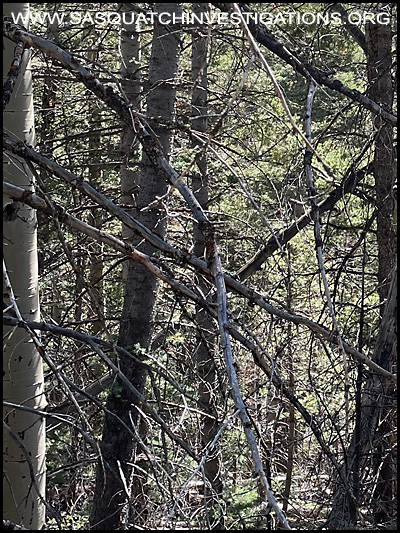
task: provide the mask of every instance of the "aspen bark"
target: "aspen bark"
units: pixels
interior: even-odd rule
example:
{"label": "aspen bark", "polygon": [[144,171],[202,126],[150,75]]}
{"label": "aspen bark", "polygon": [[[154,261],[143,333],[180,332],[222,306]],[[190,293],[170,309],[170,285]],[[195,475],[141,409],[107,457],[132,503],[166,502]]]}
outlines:
{"label": "aspen bark", "polygon": [[[45,495],[45,420],[23,410],[4,408],[3,417],[10,430],[3,431],[3,517],[34,531],[42,528],[45,518],[45,509],[42,499]],[[15,202],[3,195],[3,249],[4,259],[18,307],[24,319],[40,320],[39,306],[36,213],[31,207]],[[3,362],[3,393],[6,401],[42,410],[46,406],[42,361],[28,333],[22,328],[16,329],[5,327],[3,333],[4,337]],[[5,129],[22,140],[34,145],[34,127],[32,79],[29,61],[29,54],[26,50],[23,55],[23,65],[3,116]],[[3,156],[3,172],[6,179],[15,185],[28,189],[34,189],[34,177],[25,163],[17,157],[8,155]],[[10,68],[14,55],[15,44],[4,38],[3,84]],[[3,4],[3,14],[11,17],[11,12],[29,14],[29,3],[16,4]]]}

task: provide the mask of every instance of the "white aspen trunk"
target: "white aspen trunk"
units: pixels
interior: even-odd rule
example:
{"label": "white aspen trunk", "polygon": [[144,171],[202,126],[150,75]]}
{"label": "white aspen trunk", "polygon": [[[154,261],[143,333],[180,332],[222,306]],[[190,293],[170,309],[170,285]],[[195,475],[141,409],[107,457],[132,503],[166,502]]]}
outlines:
{"label": "white aspen trunk", "polygon": [[[45,494],[45,424],[42,418],[21,410],[3,409],[3,417],[10,430],[3,430],[3,517],[33,530],[41,529],[45,520],[45,509],[43,501]],[[26,205],[13,203],[8,197],[3,197],[3,208],[7,206],[4,224],[3,255],[19,310],[24,318],[36,321],[40,319],[39,307],[36,220],[36,211]],[[44,409],[45,403],[42,360],[27,332],[22,328],[13,329],[5,327],[3,333],[4,337],[3,362],[3,377],[4,397],[6,401],[36,409]],[[28,52],[24,52],[23,65],[10,100],[3,115],[5,131],[30,144],[34,144],[34,124],[32,82]],[[33,189],[34,178],[26,164],[14,157],[5,155],[3,159],[3,173],[6,180],[25,189]],[[3,83],[10,68],[14,55],[15,44],[5,39],[3,53]],[[12,12],[29,13],[29,4],[25,3],[3,4],[3,14],[10,17]],[[30,465],[34,473],[34,481],[31,474]],[[31,465],[26,461],[29,456]]]}

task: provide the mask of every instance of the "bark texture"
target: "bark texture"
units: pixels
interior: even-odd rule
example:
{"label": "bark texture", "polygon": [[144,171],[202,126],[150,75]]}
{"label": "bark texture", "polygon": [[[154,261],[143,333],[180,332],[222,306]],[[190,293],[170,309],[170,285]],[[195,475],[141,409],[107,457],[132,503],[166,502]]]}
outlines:
{"label": "bark texture", "polygon": [[[45,509],[38,492],[43,499],[45,492],[45,424],[43,419],[33,414],[18,410],[3,408],[3,418],[11,431],[3,430],[3,517],[32,530],[41,529],[45,518]],[[25,319],[40,320],[39,306],[36,225],[36,211],[3,195],[3,256],[19,310]],[[27,332],[21,328],[16,329],[5,327],[3,333],[4,337],[3,358],[3,396],[6,401],[44,411],[45,404],[42,360]],[[24,51],[21,71],[16,81],[11,97],[3,115],[5,130],[30,144],[34,144],[34,128],[32,82],[28,52]],[[5,155],[3,159],[3,173],[6,180],[25,189],[34,189],[34,179],[27,165],[18,158]],[[3,81],[13,61],[15,44],[4,38],[3,63]],[[11,12],[29,14],[29,4],[3,4],[3,14],[11,17]],[[27,460],[29,456],[31,465]]]}
{"label": "bark texture", "polygon": [[[397,242],[393,219],[395,198],[393,192],[396,177],[395,170],[394,136],[393,125],[384,121],[380,116],[375,116],[374,121],[374,129],[377,136],[375,144],[374,163],[374,171],[377,214],[378,266],[378,276],[380,300],[382,304],[387,298],[390,282],[390,276],[395,260],[397,249]],[[366,27],[367,69],[370,97],[376,99],[383,108],[392,108],[394,99],[394,88],[391,74],[392,62],[392,30],[391,25],[375,24],[368,23]]]}
{"label": "bark texture", "polygon": [[[354,432],[350,446],[347,452],[347,465],[343,466],[343,474],[350,479],[360,500],[351,497],[341,486],[337,486],[328,528],[334,530],[347,529],[354,529],[357,522],[357,510],[362,498],[367,502],[376,523],[389,521],[394,512],[395,457],[391,439],[393,430],[392,421],[395,398],[393,384],[382,376],[370,372],[365,374],[359,417],[359,423]],[[393,126],[385,121],[378,115],[373,118],[376,135],[373,169],[375,184],[377,216],[378,270],[378,293],[380,298],[382,318],[378,337],[372,360],[386,370],[392,371],[396,356],[397,340],[397,289],[396,234],[393,218],[395,202],[393,188],[395,181],[395,174],[393,140]],[[392,37],[390,25],[374,24],[369,23],[366,27],[367,70],[369,85],[369,95],[386,108],[391,108],[393,104],[393,87],[390,73],[392,61],[391,53]],[[370,497],[366,499],[365,488],[367,482],[374,488]],[[359,465],[355,470],[354,463]],[[361,486],[357,487],[360,479]]]}
{"label": "bark texture", "polygon": [[[200,379],[199,384],[199,399],[202,409],[206,409],[211,416],[204,417],[202,421],[200,444],[202,450],[213,440],[218,431],[218,424],[217,411],[215,406],[217,395],[216,373],[214,357],[215,353],[216,331],[214,322],[210,316],[204,309],[198,308],[196,318],[198,328],[196,338],[197,344],[195,353],[197,370]],[[195,131],[206,132],[208,107],[207,100],[207,28],[201,26],[193,30],[193,37],[191,67],[191,80],[193,84],[192,104],[192,127]],[[205,476],[209,481],[204,488],[204,502],[212,529],[224,529],[223,518],[219,508],[223,487],[219,454],[219,446],[209,454],[204,464]],[[192,177],[192,188],[197,200],[204,210],[208,210],[209,194],[209,181],[207,165],[207,155],[200,151],[196,161],[197,167]],[[194,253],[198,258],[205,255],[205,236],[196,223],[194,229]],[[208,8],[207,3],[193,3],[192,12],[197,14],[206,13]],[[207,295],[211,287],[200,277],[198,285],[203,294]]]}
{"label": "bark texture", "polygon": [[[101,530],[119,530],[121,514],[129,496],[125,490],[131,486],[132,467],[126,463],[134,463],[136,444],[114,417],[106,416],[101,447],[102,461],[98,469],[93,510],[91,518],[91,528]],[[153,328],[154,307],[156,302],[158,287],[158,281],[147,269],[135,262],[130,262],[127,275],[119,339],[119,345],[140,355],[140,350],[146,350],[150,345]],[[161,116],[164,121],[173,121],[175,117],[175,79],[177,71],[180,49],[179,33],[176,28],[155,23],[149,70],[147,105],[147,116]],[[140,167],[140,179],[134,209],[138,220],[162,237],[166,235],[167,215],[162,203],[156,202],[152,208],[142,211],[147,206],[166,193],[167,185],[164,179],[154,168],[147,155],[143,155]],[[116,382],[107,401],[107,408],[118,416],[129,426],[138,426],[139,418],[136,398],[120,383]],[[143,393],[146,381],[146,374],[142,368],[134,364],[131,359],[120,357],[119,364],[121,370],[138,390]],[[159,131],[153,126],[167,155],[170,151],[172,136],[171,132]],[[154,6],[156,12],[180,12],[181,4],[159,3]],[[139,247],[142,252],[150,255],[157,249],[149,243],[142,243]],[[141,240],[135,237],[132,242],[137,246]],[[135,517],[130,516],[130,521],[135,521]]]}
{"label": "bark texture", "polygon": [[[396,175],[393,125],[385,121],[378,115],[374,120],[374,128],[377,134],[374,157],[374,169],[377,217],[378,269],[378,278],[382,320],[381,332],[386,330],[387,334],[382,340],[382,333],[378,340],[379,350],[375,350],[374,359],[381,367],[391,370],[396,361],[396,353],[393,347],[396,341],[390,338],[390,333],[396,330],[396,314],[392,316],[397,306],[397,299],[393,292],[397,286],[397,279],[391,281],[391,275],[396,277],[397,271],[395,266],[397,250],[397,238],[394,220],[395,199],[394,190]],[[372,469],[376,483],[372,500],[372,509],[376,523],[385,522],[395,513],[393,488],[396,475],[395,458],[391,440],[395,421],[393,411],[395,400],[395,391],[393,386],[383,380],[381,384],[381,395],[377,397],[380,410],[377,415],[377,422],[372,461]],[[394,86],[391,74],[392,62],[392,25],[375,24],[369,23],[366,27],[367,70],[369,85],[369,96],[377,101],[385,109],[392,108],[394,100]]]}

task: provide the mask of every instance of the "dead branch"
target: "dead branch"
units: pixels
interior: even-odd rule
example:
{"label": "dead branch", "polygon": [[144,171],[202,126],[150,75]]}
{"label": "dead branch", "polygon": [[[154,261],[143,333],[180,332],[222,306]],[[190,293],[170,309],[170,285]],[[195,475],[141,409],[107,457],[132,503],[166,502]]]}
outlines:
{"label": "dead branch", "polygon": [[18,41],[14,50],[14,57],[9,71],[5,82],[3,86],[3,113],[11,98],[15,85],[18,76],[20,72],[22,62],[22,58],[23,54],[26,49],[26,46],[23,41]]}
{"label": "dead branch", "polygon": [[[269,50],[288,64],[297,72],[303,76],[308,80],[313,79],[318,85],[326,87],[345,96],[354,102],[360,104],[374,114],[380,116],[385,120],[395,125],[397,124],[397,116],[391,112],[386,110],[376,102],[367,97],[356,89],[352,89],[345,85],[339,80],[330,78],[328,75],[319,69],[314,67],[300,58],[298,54],[285,46],[264,26],[257,25],[251,17],[248,18],[248,25],[250,30],[255,39]],[[216,6],[227,11],[231,9],[231,4],[219,3],[212,3]],[[248,12],[250,9],[246,4],[242,11]]]}
{"label": "dead branch", "polygon": [[[181,283],[173,279],[154,264],[148,256],[138,251],[131,246],[108,234],[93,227],[66,213],[62,207],[55,204],[53,209],[42,199],[33,193],[3,182],[3,193],[12,198],[25,203],[50,215],[59,214],[61,221],[96,240],[104,243],[134,260],[140,262],[154,274],[167,284],[175,291],[188,297],[193,301],[204,307],[208,308],[208,304],[196,293]],[[231,290],[243,296],[256,305],[266,310],[269,314],[274,315],[293,323],[307,327],[319,337],[327,339],[330,343],[338,345],[339,341],[337,336],[322,326],[305,317],[283,311],[268,303],[262,296],[231,277],[223,274],[224,280]],[[352,346],[342,341],[346,352],[362,362],[372,370],[397,383],[397,376],[384,369]],[[210,271],[205,262],[191,256],[188,260],[192,265],[198,265],[204,268],[206,274]]]}

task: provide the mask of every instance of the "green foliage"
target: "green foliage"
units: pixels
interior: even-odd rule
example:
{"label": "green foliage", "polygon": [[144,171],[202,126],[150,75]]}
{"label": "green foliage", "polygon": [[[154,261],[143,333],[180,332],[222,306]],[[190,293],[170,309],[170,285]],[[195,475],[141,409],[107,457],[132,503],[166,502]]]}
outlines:
{"label": "green foliage", "polygon": [[232,487],[228,489],[228,493],[226,497],[228,501],[228,509],[229,523],[226,525],[236,529],[242,529],[259,530],[266,529],[265,518],[262,513],[261,502],[254,481],[251,481],[240,487]]}
{"label": "green foliage", "polygon": [[[213,131],[207,156],[209,199],[205,209],[214,225],[225,272],[234,274],[272,239],[272,235],[297,223],[290,200],[294,198],[310,208],[304,173],[304,142],[295,135],[269,77],[256,59],[239,94],[235,94],[253,55],[238,26],[210,27],[208,63],[208,134]],[[219,427],[235,412],[215,322],[199,328],[197,306],[160,283],[154,322],[153,342],[149,350],[136,343],[125,348],[152,368],[143,394],[174,434],[189,444],[200,459],[205,447],[201,437],[206,420],[214,419]],[[59,229],[46,215],[38,214],[41,306],[43,320],[118,343],[128,259],[61,224]],[[62,70],[59,64],[35,53],[32,61],[35,78],[36,125],[39,149],[65,168],[92,184],[115,203],[120,205],[121,123],[114,113]],[[229,321],[260,348],[260,353],[288,387],[292,377],[294,394],[313,417],[332,452],[340,459],[349,441],[344,426],[345,396],[343,357],[336,347],[307,329],[266,313],[232,292],[228,294]],[[272,485],[280,504],[283,498],[290,445],[295,449],[289,516],[294,529],[315,529],[325,520],[332,497],[334,469],[301,416],[295,412],[295,442],[289,441],[289,403],[238,342],[232,341],[238,380],[250,414],[255,423],[260,449],[269,451]],[[330,211],[321,215],[323,248],[327,277],[344,341],[372,354],[380,317],[377,290],[378,254],[375,223],[366,227],[375,210],[373,176],[367,176]],[[179,501],[175,515],[170,511],[198,463],[184,452],[143,410],[141,432],[149,458],[141,452],[140,468],[146,475],[146,511],[135,516],[135,501],[128,517],[140,527],[159,527],[168,516],[168,527],[206,527],[216,508],[205,510],[200,488],[191,501],[187,493]],[[312,143],[334,174],[328,176],[314,157],[313,170],[319,203],[341,183],[352,167],[361,168],[373,160],[370,114],[336,92],[318,86],[312,114]],[[279,309],[310,318],[332,331],[332,322],[317,261],[313,225],[306,226],[245,282]],[[84,529],[94,491],[95,468],[92,463],[58,472],[61,466],[96,458],[83,436],[63,425],[48,436],[47,470],[57,472],[49,478],[49,500],[63,513],[63,529]],[[342,26],[302,25],[286,22],[269,29],[282,43],[331,76],[363,93],[368,89],[364,54]],[[235,419],[225,430],[214,453],[221,458],[221,475],[224,485],[220,511],[225,514],[227,529],[267,529],[247,446],[240,423]],[[97,28],[88,23],[81,27],[65,24],[57,31],[56,40],[121,95],[118,27]],[[44,337],[44,342],[57,367],[82,390],[109,371],[105,363],[86,346],[66,338]],[[46,194],[77,218],[121,239],[121,223],[75,189],[43,171]],[[174,187],[158,201],[168,222],[167,242],[188,254],[193,253],[193,215]],[[144,250],[165,273],[206,299],[215,311],[216,294],[210,280],[133,237],[135,246]],[[277,57],[262,48],[300,130],[303,126],[307,81]],[[191,46],[197,32],[186,28],[181,37],[182,51],[177,87],[177,120],[189,125],[192,113]],[[171,162],[183,180],[191,186],[201,150],[186,132],[176,130]],[[117,11],[120,4],[44,4],[31,4],[34,11]],[[251,4],[253,11],[316,13],[328,10],[327,4]],[[81,404],[87,420],[75,419],[100,441],[104,413],[92,403]],[[140,88],[144,115],[152,31],[148,28],[141,34],[144,86]],[[46,366],[46,387],[50,408],[62,404],[66,399]],[[355,412],[356,363],[349,359],[350,405],[350,431],[354,428]],[[108,394],[120,399],[123,385],[116,379],[97,396],[105,407]],[[139,171],[141,155],[134,140],[129,169]],[[200,340],[206,338],[209,359],[198,361]],[[44,36],[48,29],[39,23],[30,29]],[[120,357],[111,351],[106,353],[117,365]],[[376,7],[365,3],[356,8],[367,11]],[[136,217],[138,210],[123,206]],[[194,480],[204,481],[202,470]],[[215,372],[214,382],[204,380]]]}

